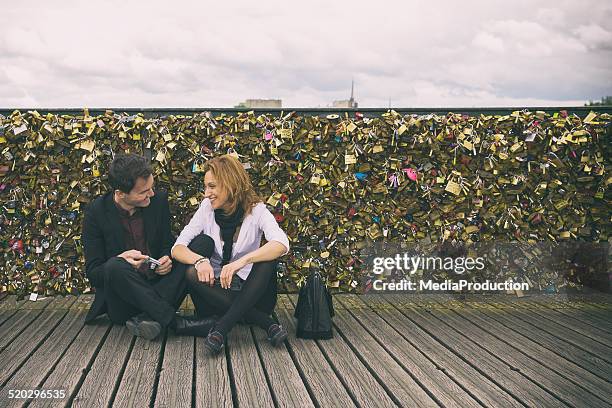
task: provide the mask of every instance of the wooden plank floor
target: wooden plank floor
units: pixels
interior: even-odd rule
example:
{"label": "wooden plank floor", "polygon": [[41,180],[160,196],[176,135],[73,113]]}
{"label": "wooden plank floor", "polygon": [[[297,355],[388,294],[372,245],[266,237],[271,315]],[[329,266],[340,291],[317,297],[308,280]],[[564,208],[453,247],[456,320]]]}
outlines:
{"label": "wooden plank floor", "polygon": [[[225,352],[215,357],[205,356],[202,338],[179,337],[170,332],[153,342],[131,336],[123,326],[113,326],[103,317],[90,326],[82,324],[92,296],[49,298],[31,302],[8,296],[0,300],[0,407],[45,406],[105,407],[109,406],[148,407],[477,407],[612,407],[612,295],[600,294],[580,297],[532,296],[521,299],[509,296],[475,296],[462,299],[447,295],[335,295],[334,339],[318,341],[296,339],[293,315],[296,295],[280,295],[276,313],[278,319],[290,332],[289,340],[280,348],[270,346],[262,329],[238,325],[230,334]],[[64,398],[9,398],[9,390],[62,390]],[[187,300],[180,313],[191,314],[194,307]]]}

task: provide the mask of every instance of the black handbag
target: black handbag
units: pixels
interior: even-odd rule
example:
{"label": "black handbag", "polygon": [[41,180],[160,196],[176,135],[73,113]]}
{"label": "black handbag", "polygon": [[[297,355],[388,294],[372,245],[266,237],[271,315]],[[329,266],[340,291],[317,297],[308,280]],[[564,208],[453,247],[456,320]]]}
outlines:
{"label": "black handbag", "polygon": [[307,339],[329,339],[333,337],[333,332],[332,319],[334,313],[331,295],[323,282],[322,276],[318,270],[312,269],[305,283],[300,290],[297,304],[295,309],[294,316],[298,320],[296,337]]}

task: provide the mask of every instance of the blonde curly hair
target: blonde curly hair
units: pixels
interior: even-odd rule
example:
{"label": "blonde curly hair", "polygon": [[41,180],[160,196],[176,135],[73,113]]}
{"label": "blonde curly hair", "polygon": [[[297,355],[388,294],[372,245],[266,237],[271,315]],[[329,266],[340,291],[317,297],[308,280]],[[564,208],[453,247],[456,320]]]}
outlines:
{"label": "blonde curly hair", "polygon": [[204,173],[211,171],[215,178],[220,188],[227,192],[229,214],[233,214],[239,205],[243,208],[245,215],[250,214],[252,208],[258,203],[263,201],[255,191],[249,177],[242,164],[239,160],[230,154],[226,154],[209,160],[204,165]]}

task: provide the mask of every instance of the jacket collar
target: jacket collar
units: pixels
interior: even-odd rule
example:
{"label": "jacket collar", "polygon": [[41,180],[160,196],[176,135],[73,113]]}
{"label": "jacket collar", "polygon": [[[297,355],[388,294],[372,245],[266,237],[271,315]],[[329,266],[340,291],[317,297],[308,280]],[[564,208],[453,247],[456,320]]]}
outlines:
{"label": "jacket collar", "polygon": [[113,196],[113,192],[112,191],[105,194],[103,201],[108,221],[113,233],[113,236],[116,237],[116,241],[118,246],[121,250],[125,250],[126,244],[125,246],[124,232],[120,220],[119,213],[116,207]]}

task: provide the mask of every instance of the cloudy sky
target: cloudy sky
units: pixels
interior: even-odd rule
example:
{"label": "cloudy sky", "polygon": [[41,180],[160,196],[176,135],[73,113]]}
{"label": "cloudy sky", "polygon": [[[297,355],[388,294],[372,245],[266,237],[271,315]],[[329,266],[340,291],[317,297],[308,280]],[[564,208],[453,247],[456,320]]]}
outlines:
{"label": "cloudy sky", "polygon": [[19,1],[5,2],[0,13],[0,107],[231,107],[248,98],[281,98],[285,107],[324,107],[349,96],[352,78],[355,82],[355,96],[361,107],[571,106],[612,94],[612,0],[439,0],[369,1],[355,0],[317,1],[130,1]]}

